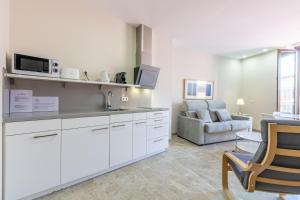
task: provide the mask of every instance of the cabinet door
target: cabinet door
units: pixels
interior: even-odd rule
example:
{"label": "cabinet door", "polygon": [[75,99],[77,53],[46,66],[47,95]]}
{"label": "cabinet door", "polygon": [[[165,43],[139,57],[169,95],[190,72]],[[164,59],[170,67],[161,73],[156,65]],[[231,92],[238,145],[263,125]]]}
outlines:
{"label": "cabinet door", "polygon": [[110,166],[113,167],[118,165],[129,161],[132,160],[132,122],[123,122],[121,123],[115,123],[110,125]]}
{"label": "cabinet door", "polygon": [[166,136],[164,136],[159,138],[153,139],[149,139],[147,142],[147,153],[149,154],[154,153],[165,150],[167,147],[168,149],[168,137]]}
{"label": "cabinet door", "polygon": [[146,151],[147,131],[146,121],[144,120],[140,121],[134,121],[133,124],[133,159],[135,159],[143,156],[146,155]]}
{"label": "cabinet door", "polygon": [[153,139],[158,138],[164,136],[168,136],[169,128],[168,129],[168,124],[157,124],[159,125],[154,125],[148,126],[147,131],[147,139]]}
{"label": "cabinet door", "polygon": [[93,127],[64,130],[62,132],[62,163],[61,167],[62,171],[62,183],[67,183],[96,173],[109,168],[109,125]]}
{"label": "cabinet door", "polygon": [[51,188],[60,185],[60,152],[61,130],[58,131],[51,131],[36,133],[11,136],[5,136],[6,143],[5,152],[5,200],[19,199]]}

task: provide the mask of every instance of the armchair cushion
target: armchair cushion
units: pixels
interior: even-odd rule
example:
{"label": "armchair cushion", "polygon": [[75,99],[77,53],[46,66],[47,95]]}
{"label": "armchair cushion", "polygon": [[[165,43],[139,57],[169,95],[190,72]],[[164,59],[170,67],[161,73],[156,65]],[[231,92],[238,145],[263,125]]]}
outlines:
{"label": "armchair cushion", "polygon": [[[245,189],[247,189],[248,185],[248,178],[250,173],[246,171],[243,171],[234,161],[230,160],[229,159],[229,164],[233,171],[236,175]],[[247,164],[253,157],[253,155],[251,154],[246,153],[242,153],[232,152],[233,156],[234,155],[245,163]]]}
{"label": "armchair cushion", "polygon": [[220,121],[228,121],[232,120],[230,113],[225,109],[220,109],[216,111],[217,116]]}
{"label": "armchair cushion", "polygon": [[198,119],[202,120],[206,123],[211,123],[212,121],[208,110],[201,110],[197,112],[196,113],[196,114],[198,118]]}
{"label": "armchair cushion", "polygon": [[231,123],[232,127],[232,131],[244,130],[250,128],[251,124],[251,121],[245,120],[232,120]]}
{"label": "armchair cushion", "polygon": [[206,123],[204,125],[206,134],[207,133],[213,133],[222,132],[231,131],[231,124],[228,120],[228,122],[222,122]]}

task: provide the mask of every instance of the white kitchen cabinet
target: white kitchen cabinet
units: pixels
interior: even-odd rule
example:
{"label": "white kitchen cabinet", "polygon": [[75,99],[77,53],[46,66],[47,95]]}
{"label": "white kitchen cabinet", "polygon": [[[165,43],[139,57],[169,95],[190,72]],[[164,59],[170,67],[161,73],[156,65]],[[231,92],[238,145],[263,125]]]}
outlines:
{"label": "white kitchen cabinet", "polygon": [[61,130],[56,130],[54,131],[50,131],[10,136],[5,136],[5,200],[13,200],[18,199],[41,192],[59,185],[60,183],[60,156],[61,134]]}
{"label": "white kitchen cabinet", "polygon": [[100,172],[109,168],[109,125],[102,125],[104,126],[99,126],[83,128],[71,129],[62,131],[62,142],[61,165],[61,180],[63,184]]}
{"label": "white kitchen cabinet", "polygon": [[163,137],[156,138],[147,140],[147,153],[149,154],[158,152],[163,150],[167,148],[168,146],[168,138],[167,136],[163,136]]}
{"label": "white kitchen cabinet", "polygon": [[147,139],[153,139],[164,136],[168,136],[169,128],[168,124],[159,124],[157,125],[152,125],[147,127]]}
{"label": "white kitchen cabinet", "polygon": [[146,145],[147,139],[147,121],[145,120],[142,120],[138,121],[134,121],[133,124],[133,159],[135,159],[146,155],[146,149],[147,143]]}
{"label": "white kitchen cabinet", "polygon": [[148,112],[147,114],[147,118],[150,119],[156,118],[169,117],[169,111],[157,111],[153,112]]}
{"label": "white kitchen cabinet", "polygon": [[109,116],[98,116],[94,117],[86,117],[78,118],[62,119],[62,129],[69,129],[80,128],[97,126],[109,124]]}
{"label": "white kitchen cabinet", "polygon": [[110,167],[114,167],[132,160],[132,122],[122,122],[118,123],[110,124]]}
{"label": "white kitchen cabinet", "polygon": [[5,135],[15,135],[28,133],[41,132],[48,131],[57,130],[61,129],[61,119],[53,119],[49,120],[40,120],[32,121],[16,122],[6,123],[5,126]]}

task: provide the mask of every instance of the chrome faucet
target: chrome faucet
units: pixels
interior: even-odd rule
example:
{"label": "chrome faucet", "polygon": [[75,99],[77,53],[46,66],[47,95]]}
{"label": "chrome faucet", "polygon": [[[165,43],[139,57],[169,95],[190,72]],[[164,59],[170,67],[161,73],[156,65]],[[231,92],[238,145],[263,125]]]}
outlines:
{"label": "chrome faucet", "polygon": [[109,90],[107,94],[106,103],[106,109],[111,109],[112,108],[111,101],[112,95],[113,97],[112,91]]}

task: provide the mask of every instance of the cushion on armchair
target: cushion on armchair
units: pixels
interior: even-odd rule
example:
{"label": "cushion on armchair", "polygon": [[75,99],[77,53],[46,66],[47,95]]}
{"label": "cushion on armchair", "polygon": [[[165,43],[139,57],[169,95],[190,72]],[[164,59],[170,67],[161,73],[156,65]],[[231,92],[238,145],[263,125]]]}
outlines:
{"label": "cushion on armchair", "polygon": [[210,114],[208,110],[199,110],[201,111],[196,112],[196,114],[199,120],[200,119],[202,120],[206,123],[211,123],[212,121],[211,116],[210,118]]}
{"label": "cushion on armchair", "polygon": [[[251,173],[243,171],[236,163],[231,160],[229,160],[229,164],[231,167],[233,171],[236,175],[245,189],[248,187],[248,182],[249,174]],[[241,153],[233,152],[231,153],[234,154],[234,155],[245,163],[247,163],[246,164],[252,160],[253,156],[252,154],[245,153]]]}
{"label": "cushion on armchair", "polygon": [[215,111],[217,112],[216,113],[217,115],[219,120],[222,121],[228,121],[232,120],[230,113],[225,109],[219,109]]}

